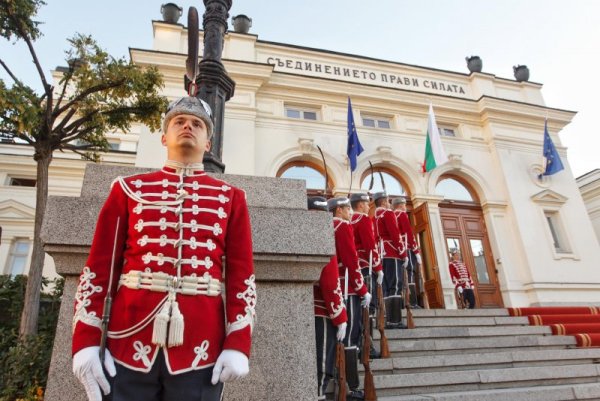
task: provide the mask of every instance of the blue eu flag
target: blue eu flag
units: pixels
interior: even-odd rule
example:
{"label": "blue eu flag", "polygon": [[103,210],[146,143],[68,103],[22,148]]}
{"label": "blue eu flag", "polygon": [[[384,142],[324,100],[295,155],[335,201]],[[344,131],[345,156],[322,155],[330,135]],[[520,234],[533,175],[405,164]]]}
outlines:
{"label": "blue eu flag", "polygon": [[546,167],[544,172],[542,175],[546,176],[554,174],[564,169],[562,162],[549,134],[547,128],[547,120],[545,124],[543,154],[546,160]]}
{"label": "blue eu flag", "polygon": [[348,105],[347,128],[348,137],[347,148],[347,155],[349,159],[350,163],[351,173],[355,170],[357,166],[357,158],[364,150],[360,143],[354,121],[351,103],[349,96],[348,99]]}

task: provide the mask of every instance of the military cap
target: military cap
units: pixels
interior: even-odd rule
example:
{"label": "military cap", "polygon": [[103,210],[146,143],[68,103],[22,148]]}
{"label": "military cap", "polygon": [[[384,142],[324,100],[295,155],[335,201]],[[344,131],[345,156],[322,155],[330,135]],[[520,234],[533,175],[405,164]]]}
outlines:
{"label": "military cap", "polygon": [[312,197],[308,198],[308,210],[316,210],[327,211],[327,209],[328,203],[326,198],[318,196],[314,196],[316,197]]}
{"label": "military cap", "polygon": [[345,206],[350,206],[350,202],[348,198],[344,197],[336,197],[338,198],[333,198],[328,200],[327,203],[327,207],[329,211],[333,211],[336,207]]}
{"label": "military cap", "polygon": [[178,99],[170,103],[167,109],[163,122],[163,132],[166,133],[170,120],[179,115],[193,115],[203,120],[206,125],[208,138],[212,137],[213,131],[212,112],[210,106],[204,100],[194,97],[187,96]]}
{"label": "military cap", "polygon": [[382,191],[380,192],[376,192],[372,194],[373,200],[376,201],[379,199],[383,198],[387,198],[388,196],[386,191]]}
{"label": "military cap", "polygon": [[392,205],[395,206],[401,204],[406,204],[406,199],[403,197],[397,197],[392,200]]}
{"label": "military cap", "polygon": [[370,200],[369,195],[365,193],[355,193],[350,195],[350,202],[353,203],[363,201],[369,202]]}

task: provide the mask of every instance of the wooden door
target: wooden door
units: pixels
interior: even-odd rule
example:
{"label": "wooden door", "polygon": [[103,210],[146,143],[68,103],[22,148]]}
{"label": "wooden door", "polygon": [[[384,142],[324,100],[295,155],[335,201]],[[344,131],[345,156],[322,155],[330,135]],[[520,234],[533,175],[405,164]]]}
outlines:
{"label": "wooden door", "polygon": [[477,207],[462,207],[440,203],[440,213],[448,253],[453,248],[459,249],[463,261],[469,270],[475,284],[475,293],[477,306],[484,308],[502,308],[503,304],[496,270],[481,209]]}
{"label": "wooden door", "polygon": [[411,211],[414,222],[414,233],[420,246],[423,263],[424,283],[429,308],[445,308],[442,290],[440,283],[439,269],[429,222],[429,211],[426,203],[424,203]]}

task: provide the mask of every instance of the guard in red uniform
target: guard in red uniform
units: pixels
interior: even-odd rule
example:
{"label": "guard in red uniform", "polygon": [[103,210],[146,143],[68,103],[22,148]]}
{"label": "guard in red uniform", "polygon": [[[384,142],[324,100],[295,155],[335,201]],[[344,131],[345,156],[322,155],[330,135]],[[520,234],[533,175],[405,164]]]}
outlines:
{"label": "guard in red uniform", "polygon": [[469,309],[475,309],[475,298],[474,291],[475,287],[471,276],[466,266],[460,258],[460,253],[457,248],[450,251],[452,260],[449,264],[449,268],[452,281],[456,289],[464,298],[467,303]]}
{"label": "guard in red uniform", "polygon": [[362,307],[370,307],[371,295],[367,290],[360,269],[354,241],[354,236],[350,223],[351,213],[350,202],[348,198],[333,198],[328,201],[328,210],[333,213],[333,220],[335,235],[336,253],[339,265],[339,271],[340,283],[344,283],[343,293],[345,298],[348,317],[348,327],[344,341],[346,352],[346,379],[350,389],[349,398],[358,399],[364,398],[363,392],[358,390],[359,383],[358,368],[358,358],[359,344],[362,331]]}
{"label": "guard in red uniform", "polygon": [[386,314],[386,325],[390,328],[403,328],[402,317],[402,309],[404,308],[403,297],[403,269],[407,267],[408,261],[407,254],[405,245],[400,234],[396,218],[392,210],[390,210],[390,203],[386,192],[378,192],[373,194],[373,196],[376,208],[375,213],[375,231],[377,240],[380,246],[384,274],[383,287],[384,298]]}
{"label": "guard in red uniform", "polygon": [[[344,341],[347,325],[347,315],[339,279],[338,264],[336,256],[332,256],[329,263],[323,267],[319,279],[313,286],[317,357],[318,400],[322,400],[326,398],[325,394],[334,374],[336,341]],[[322,197],[310,197],[308,201],[308,210],[327,211],[327,200]]]}
{"label": "guard in red uniform", "polygon": [[[373,294],[375,281],[379,285],[383,284],[384,275],[378,252],[374,234],[373,223],[368,215],[370,198],[367,193],[355,193],[350,196],[350,201],[353,211],[351,221],[360,268],[369,293]],[[370,314],[374,316],[377,305],[377,297],[372,299],[370,307]],[[374,347],[373,342],[371,342],[370,358],[379,358],[380,356]],[[371,323],[371,329],[375,326]]]}
{"label": "guard in red uniform", "polygon": [[413,233],[412,227],[406,210],[406,199],[403,197],[397,197],[392,200],[392,205],[397,221],[399,230],[404,243],[406,244],[408,260],[407,270],[408,282],[410,293],[410,300],[411,308],[415,309],[419,309],[420,307],[417,302],[416,277],[419,271],[419,265],[422,264],[422,261],[418,244]]}
{"label": "guard in red uniform", "polygon": [[[193,97],[184,97],[170,104],[164,119],[162,141],[167,150],[169,159],[160,171],[116,179],[99,216],[89,256],[76,293],[73,323],[73,371],[84,386],[90,400],[100,400],[100,390],[106,394],[112,390],[102,370],[102,364],[110,376],[114,376],[112,391],[114,401],[151,400],[220,400],[223,383],[247,375],[252,332],[255,316],[256,292],[253,264],[250,222],[244,192],[220,180],[208,176],[202,169],[203,153],[209,150],[213,127],[210,108],[204,101]],[[100,362],[101,320],[107,295],[113,296],[104,361]]]}

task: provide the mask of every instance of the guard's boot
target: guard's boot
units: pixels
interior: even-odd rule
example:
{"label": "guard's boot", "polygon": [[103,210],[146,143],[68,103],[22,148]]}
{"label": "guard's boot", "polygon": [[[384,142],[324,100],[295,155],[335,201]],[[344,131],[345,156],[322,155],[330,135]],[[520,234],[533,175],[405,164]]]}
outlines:
{"label": "guard's boot", "polygon": [[393,323],[392,314],[392,303],[393,299],[391,298],[386,298],[384,299],[385,309],[385,327],[386,329],[390,329],[395,328]]}
{"label": "guard's boot", "polygon": [[416,284],[413,283],[409,285],[409,295],[411,308],[416,309],[420,309],[422,308],[418,305],[418,301],[416,288]]}
{"label": "guard's boot", "polygon": [[392,320],[396,328],[406,328],[402,321],[402,311],[404,308],[404,302],[403,298],[399,297],[392,298]]}
{"label": "guard's boot", "polygon": [[354,346],[345,348],[346,376],[346,380],[349,390],[347,396],[347,400],[357,401],[364,400],[364,392],[359,389],[358,357],[358,348]]}

